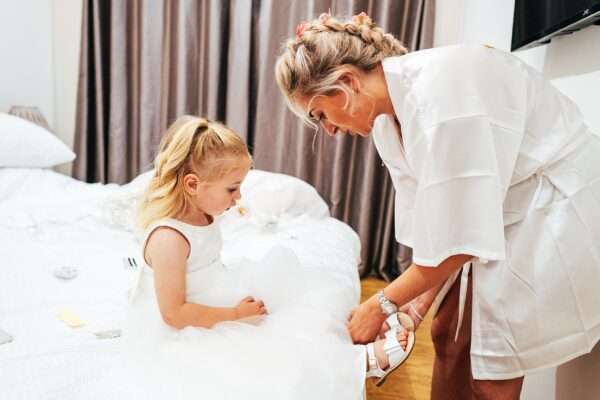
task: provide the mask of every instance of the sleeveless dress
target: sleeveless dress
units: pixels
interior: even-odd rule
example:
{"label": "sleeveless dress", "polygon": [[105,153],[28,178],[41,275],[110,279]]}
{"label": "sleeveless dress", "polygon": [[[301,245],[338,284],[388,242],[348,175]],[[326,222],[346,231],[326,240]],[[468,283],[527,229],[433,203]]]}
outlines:
{"label": "sleeveless dress", "polygon": [[151,267],[145,264],[140,269],[130,291],[131,306],[122,342],[126,368],[136,396],[146,399],[331,399],[360,399],[364,388],[365,362],[364,346],[354,346],[344,325],[350,310],[344,293],[337,293],[330,281],[336,277],[302,268],[294,252],[281,246],[273,248],[260,262],[244,260],[233,265],[224,265],[221,259],[222,241],[218,220],[205,227],[191,225],[172,219],[163,219],[151,225],[145,235],[143,249],[151,232],[163,226],[177,230],[190,244],[186,281],[186,298],[188,302],[218,307],[233,307],[244,297],[251,296],[264,301],[269,312],[267,316],[247,321],[230,321],[219,323],[210,329],[191,327],[177,330],[163,322],[157,304]]}

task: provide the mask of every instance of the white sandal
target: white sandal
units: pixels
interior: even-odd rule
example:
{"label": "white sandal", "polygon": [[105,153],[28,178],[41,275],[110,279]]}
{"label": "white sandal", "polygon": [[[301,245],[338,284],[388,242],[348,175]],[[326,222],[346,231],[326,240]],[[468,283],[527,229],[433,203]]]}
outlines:
{"label": "white sandal", "polygon": [[[407,314],[401,313],[394,313],[385,320],[391,328],[385,334],[385,340],[383,349],[388,358],[389,365],[386,370],[382,370],[376,358],[374,348],[374,343],[369,343],[366,347],[367,351],[368,367],[366,378],[378,378],[375,386],[381,386],[385,381],[389,374],[391,373],[404,363],[414,348],[415,339],[414,324],[411,318]],[[397,338],[397,334],[400,329],[406,329],[408,333],[406,349],[403,349]]]}
{"label": "white sandal", "polygon": [[[389,325],[390,330],[395,329],[401,328],[405,329],[410,332],[415,332],[415,325],[413,320],[408,314],[401,312],[397,312],[392,314],[387,317],[385,321]],[[387,336],[388,331],[385,335]]]}

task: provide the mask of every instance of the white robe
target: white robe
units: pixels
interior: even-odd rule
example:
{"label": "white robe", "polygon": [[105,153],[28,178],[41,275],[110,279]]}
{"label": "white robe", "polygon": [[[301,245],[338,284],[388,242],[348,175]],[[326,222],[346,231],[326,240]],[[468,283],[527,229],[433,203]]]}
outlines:
{"label": "white robe", "polygon": [[[414,263],[434,267],[453,254],[469,254],[476,257],[472,263],[473,287],[471,358],[473,376],[477,379],[510,379],[543,368],[557,365],[588,352],[600,338],[600,139],[587,128],[576,105],[533,70],[509,53],[482,46],[460,45],[421,51],[383,60],[383,67],[396,118],[401,126],[401,138],[391,115],[380,115],[375,120],[372,135],[379,153],[390,173],[395,189],[395,225],[397,241],[413,248]],[[463,308],[466,289],[463,283],[460,315]]]}

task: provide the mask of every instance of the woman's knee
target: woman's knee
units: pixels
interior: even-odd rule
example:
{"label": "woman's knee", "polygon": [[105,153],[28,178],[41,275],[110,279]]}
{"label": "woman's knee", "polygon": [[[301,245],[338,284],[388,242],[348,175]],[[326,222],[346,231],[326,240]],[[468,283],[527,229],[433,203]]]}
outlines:
{"label": "woman's knee", "polygon": [[472,390],[474,399],[479,400],[519,400],[523,382],[523,377],[506,380],[473,380],[473,386]]}
{"label": "woman's knee", "polygon": [[432,318],[431,331],[431,339],[435,347],[439,344],[447,342],[450,330],[448,321],[444,321],[437,317]]}

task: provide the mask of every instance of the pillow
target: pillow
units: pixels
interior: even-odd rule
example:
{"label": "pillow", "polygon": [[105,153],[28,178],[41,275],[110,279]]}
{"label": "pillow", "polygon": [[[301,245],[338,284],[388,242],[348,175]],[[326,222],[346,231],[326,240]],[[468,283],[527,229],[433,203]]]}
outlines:
{"label": "pillow", "polygon": [[[269,230],[282,223],[302,217],[321,219],[329,217],[329,210],[327,205],[317,192],[314,187],[300,179],[287,175],[257,170],[251,170],[241,186],[242,198],[238,204],[239,208],[243,208],[244,214],[251,222],[260,227]],[[134,232],[135,217],[140,198],[154,174],[154,169],[140,175],[129,183],[120,187],[102,203],[102,208],[107,216],[109,225]],[[238,207],[234,207],[236,211],[227,213],[225,220],[232,226],[242,222],[239,218],[240,213]]]}
{"label": "pillow", "polygon": [[257,170],[251,170],[242,185],[241,190],[242,196],[239,206],[245,208],[252,220],[258,225],[266,227],[276,224],[281,220],[292,219],[299,217],[324,218],[329,217],[329,208],[313,186],[302,180],[288,175]]}
{"label": "pillow", "polygon": [[75,157],[74,153],[52,133],[41,127],[24,119],[3,113],[0,113],[0,167],[17,167],[40,168],[50,167],[72,161]]}

